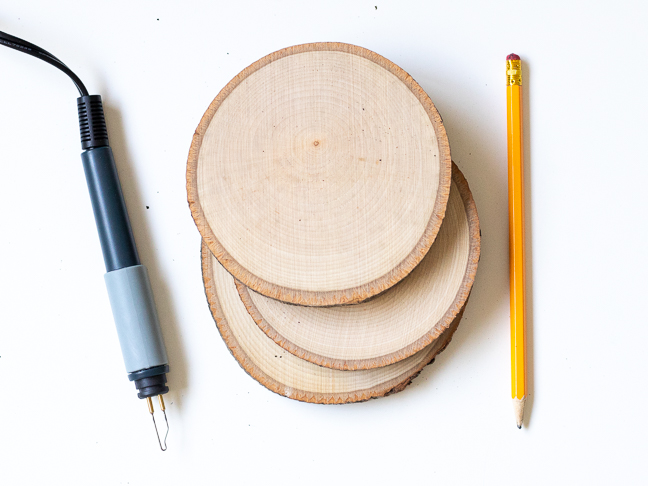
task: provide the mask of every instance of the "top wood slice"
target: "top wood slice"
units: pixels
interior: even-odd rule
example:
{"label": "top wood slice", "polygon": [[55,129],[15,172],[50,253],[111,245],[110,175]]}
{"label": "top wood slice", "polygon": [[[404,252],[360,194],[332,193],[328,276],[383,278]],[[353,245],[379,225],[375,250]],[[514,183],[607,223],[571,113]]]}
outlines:
{"label": "top wood slice", "polygon": [[188,199],[195,222],[211,252],[235,278],[262,295],[295,304],[321,306],[362,302],[396,284],[421,261],[436,237],[445,212],[451,181],[450,153],[445,130],[433,103],[412,77],[387,59],[360,47],[336,43],[319,43],[290,47],[266,56],[241,72],[214,99],[197,128],[189,154],[187,174]]}

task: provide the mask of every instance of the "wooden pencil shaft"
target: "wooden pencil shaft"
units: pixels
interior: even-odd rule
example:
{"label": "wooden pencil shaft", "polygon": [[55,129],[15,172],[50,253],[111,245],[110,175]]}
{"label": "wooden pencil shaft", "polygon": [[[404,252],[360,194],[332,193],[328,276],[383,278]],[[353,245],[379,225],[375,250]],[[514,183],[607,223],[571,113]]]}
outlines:
{"label": "wooden pencil shaft", "polygon": [[509,197],[509,240],[510,262],[510,292],[511,344],[512,397],[522,399],[526,394],[525,385],[525,286],[524,221],[524,195],[522,109],[521,86],[516,84],[507,86],[508,167],[509,171],[508,181]]}

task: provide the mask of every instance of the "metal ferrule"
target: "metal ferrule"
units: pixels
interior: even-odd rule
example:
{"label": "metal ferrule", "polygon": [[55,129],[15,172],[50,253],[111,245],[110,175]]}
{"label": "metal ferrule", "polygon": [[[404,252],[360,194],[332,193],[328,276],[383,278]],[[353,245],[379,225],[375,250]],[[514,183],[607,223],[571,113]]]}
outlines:
{"label": "metal ferrule", "polygon": [[522,79],[521,60],[507,60],[507,68],[506,72],[507,80],[507,85],[515,85],[522,86]]}

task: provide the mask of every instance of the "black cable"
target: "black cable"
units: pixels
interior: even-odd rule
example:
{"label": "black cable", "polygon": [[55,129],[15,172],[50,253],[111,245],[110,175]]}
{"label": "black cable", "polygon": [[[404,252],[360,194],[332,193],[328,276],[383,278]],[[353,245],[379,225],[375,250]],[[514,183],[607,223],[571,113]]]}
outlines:
{"label": "black cable", "polygon": [[38,46],[9,34],[0,31],[0,44],[40,59],[65,73],[75,84],[81,96],[77,100],[77,106],[82,149],[87,150],[95,148],[109,146],[109,142],[102,101],[99,95],[90,95],[81,80],[61,61],[55,56]]}
{"label": "black cable", "polygon": [[24,40],[11,35],[4,32],[0,31],[0,44],[30,55],[44,61],[65,73],[75,84],[81,96],[88,96],[88,92],[82,81],[78,77],[75,73],[70,70],[64,63],[50,53],[39,47]]}
{"label": "black cable", "polygon": [[41,48],[40,47],[30,43],[28,41],[18,38],[14,36],[0,31],[0,38],[4,38],[8,41],[15,43],[21,46],[28,47],[36,51],[40,51],[42,53],[47,55],[53,59],[62,63],[61,61],[50,53]]}

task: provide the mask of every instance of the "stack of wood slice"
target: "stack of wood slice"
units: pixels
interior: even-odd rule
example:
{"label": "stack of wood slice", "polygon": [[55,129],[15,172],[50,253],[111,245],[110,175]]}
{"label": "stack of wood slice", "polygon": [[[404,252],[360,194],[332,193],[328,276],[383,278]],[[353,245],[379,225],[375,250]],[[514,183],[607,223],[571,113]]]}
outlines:
{"label": "stack of wood slice", "polygon": [[408,73],[381,56],[360,47],[337,43],[319,43],[290,47],[264,57],[241,72],[215,97],[197,128],[190,151],[187,172],[188,203],[202,238],[202,269],[207,300],[222,337],[235,358],[250,375],[272,391],[294,399],[317,403],[347,403],[386,395],[403,389],[449,342],[461,319],[475,276],[480,252],[480,231],[476,208],[466,180],[451,160],[447,136],[440,117],[430,98]]}

